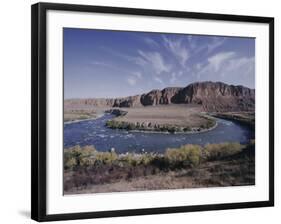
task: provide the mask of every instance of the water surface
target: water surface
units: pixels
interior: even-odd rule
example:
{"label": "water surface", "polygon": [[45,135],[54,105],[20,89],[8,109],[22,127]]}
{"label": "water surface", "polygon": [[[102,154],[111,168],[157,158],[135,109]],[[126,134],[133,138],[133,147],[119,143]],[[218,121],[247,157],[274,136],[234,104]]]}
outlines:
{"label": "water surface", "polygon": [[88,145],[94,145],[97,150],[102,151],[107,151],[114,148],[117,153],[134,152],[139,152],[143,151],[152,152],[163,152],[166,148],[173,147],[178,147],[185,144],[195,144],[204,145],[208,143],[233,142],[247,143],[249,139],[254,138],[254,131],[250,130],[249,127],[239,124],[235,122],[223,119],[217,119],[218,126],[214,129],[210,131],[201,133],[187,134],[182,133],[180,134],[154,133],[135,132],[123,130],[107,128],[105,125],[107,120],[111,119],[115,116],[107,114],[95,120],[87,120],[79,122],[67,124],[64,124],[64,148],[77,145],[83,146]]}

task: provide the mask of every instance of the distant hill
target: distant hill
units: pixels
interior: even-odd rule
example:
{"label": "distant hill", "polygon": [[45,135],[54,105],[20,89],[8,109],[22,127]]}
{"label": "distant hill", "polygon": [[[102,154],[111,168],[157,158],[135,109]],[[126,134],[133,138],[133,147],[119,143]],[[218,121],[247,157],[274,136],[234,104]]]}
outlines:
{"label": "distant hill", "polygon": [[212,82],[208,81],[206,82],[198,82],[190,84],[185,87],[168,87],[161,90],[151,90],[150,92],[139,95],[131,96],[120,98],[101,98],[79,99],[68,99],[64,101],[64,106],[66,107],[74,105],[104,107],[131,107],[148,106],[172,104],[197,104],[201,105],[205,111],[212,112],[235,111],[254,111],[255,107],[255,90],[239,85],[238,86],[230,85],[220,82]]}

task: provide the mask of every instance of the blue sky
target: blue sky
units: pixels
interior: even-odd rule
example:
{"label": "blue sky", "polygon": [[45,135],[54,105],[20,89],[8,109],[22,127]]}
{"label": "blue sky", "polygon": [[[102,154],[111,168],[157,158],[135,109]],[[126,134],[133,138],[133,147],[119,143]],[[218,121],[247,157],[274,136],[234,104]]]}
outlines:
{"label": "blue sky", "polygon": [[111,31],[84,29],[80,29],[64,28],[64,90],[65,98],[84,98],[95,97],[99,98],[110,97],[119,97],[133,95],[147,92],[153,89],[161,89],[169,86],[177,86],[182,87],[194,82],[201,81],[221,81],[229,84],[242,85],[253,88],[255,84],[255,39],[248,38],[197,35],[177,34],[170,34],[139,32]]}

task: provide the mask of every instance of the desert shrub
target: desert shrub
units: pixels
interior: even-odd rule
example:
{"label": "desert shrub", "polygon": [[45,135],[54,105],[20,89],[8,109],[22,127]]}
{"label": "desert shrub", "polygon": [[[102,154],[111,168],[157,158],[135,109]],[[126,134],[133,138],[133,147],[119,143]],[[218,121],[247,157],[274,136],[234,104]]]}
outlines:
{"label": "desert shrub", "polygon": [[126,164],[131,166],[144,165],[150,165],[155,158],[156,157],[151,154],[139,154],[129,153],[127,154],[122,156],[118,159],[121,163]]}
{"label": "desert shrub", "polygon": [[133,123],[128,123],[127,128],[128,130],[132,130],[136,129],[136,125]]}
{"label": "desert shrub", "polygon": [[122,129],[128,129],[129,125],[129,124],[123,121],[120,122],[116,121],[117,123],[117,128]]}
{"label": "desert shrub", "polygon": [[82,148],[78,145],[73,147],[72,147],[65,150],[64,153],[64,165],[65,169],[72,169],[78,166],[86,166],[91,164],[91,156],[93,156],[96,151],[96,149],[92,146],[86,146]]}
{"label": "desert shrub", "polygon": [[244,146],[239,143],[221,143],[217,144],[207,144],[204,151],[207,159],[211,160],[218,159],[219,159],[236,154],[242,151],[245,146]]}
{"label": "desert shrub", "polygon": [[106,126],[111,127],[112,127],[113,120],[112,122],[112,120],[108,120],[107,122],[106,120]]}
{"label": "desert shrub", "polygon": [[184,132],[188,132],[192,130],[190,127],[184,127],[183,130]]}
{"label": "desert shrub", "polygon": [[200,125],[200,128],[207,129],[211,128],[212,127],[216,124],[216,121],[213,119],[204,117],[207,119],[207,122],[203,124]]}
{"label": "desert shrub", "polygon": [[137,160],[134,155],[135,154],[129,153],[127,153],[127,154],[121,157],[120,160],[122,162],[131,166],[136,166],[138,164]]}
{"label": "desert shrub", "polygon": [[147,165],[151,164],[152,162],[155,158],[156,157],[150,154],[142,154],[138,160],[138,164]]}
{"label": "desert shrub", "polygon": [[77,164],[75,158],[70,158],[72,157],[68,158],[64,157],[64,168],[67,169],[73,169],[76,165]]}
{"label": "desert shrub", "polygon": [[71,169],[79,165],[80,165],[80,159],[82,155],[82,151],[80,146],[75,146],[70,148],[66,150],[65,149],[64,156],[64,165],[66,169]]}
{"label": "desert shrub", "polygon": [[176,131],[176,127],[170,126],[168,126],[167,129],[168,132],[171,133],[175,133]]}
{"label": "desert shrub", "polygon": [[[246,147],[238,143],[221,143],[219,144],[207,144],[203,150],[201,146],[188,144],[189,145],[184,145],[178,148],[170,148],[166,150],[164,154],[159,155],[150,153],[141,154],[129,153],[125,155],[119,155],[114,152],[99,152],[92,146],[84,146],[86,147],[75,146],[64,150],[64,168],[72,170],[79,167],[83,168],[90,167],[96,168],[105,165],[113,165],[116,167],[126,167],[147,166],[151,166],[159,168],[161,170],[165,170],[188,167],[193,167],[198,165],[205,160],[215,160],[234,155],[242,151]],[[254,141],[250,142],[249,146],[254,145]]]}
{"label": "desert shrub", "polygon": [[176,167],[178,167],[191,166],[191,167],[199,165],[201,158],[202,154],[202,150],[201,146],[197,145],[193,145],[187,144],[189,145],[184,145],[179,148],[173,148],[167,149],[164,156],[165,158],[171,166]]}
{"label": "desert shrub", "polygon": [[118,121],[113,119],[114,120],[109,120],[106,122],[106,126],[114,129],[120,129],[133,130],[137,128],[137,127],[134,123],[130,123],[122,121]]}
{"label": "desert shrub", "polygon": [[118,158],[117,154],[114,152],[96,152],[91,159],[93,164],[95,165],[106,164],[111,164],[115,163]]}
{"label": "desert shrub", "polygon": [[160,170],[168,171],[171,168],[170,165],[169,161],[163,156],[155,156],[150,163],[151,165],[155,167],[155,169]]}
{"label": "desert shrub", "polygon": [[109,120],[106,122],[106,126],[110,127],[111,128],[121,128],[121,122],[119,122],[115,120]]}

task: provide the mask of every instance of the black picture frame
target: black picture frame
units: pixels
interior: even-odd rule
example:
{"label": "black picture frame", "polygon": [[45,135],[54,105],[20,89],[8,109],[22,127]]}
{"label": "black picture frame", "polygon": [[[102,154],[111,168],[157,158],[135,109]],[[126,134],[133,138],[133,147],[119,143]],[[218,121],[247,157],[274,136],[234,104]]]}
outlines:
{"label": "black picture frame", "polygon": [[[32,132],[31,175],[32,173],[31,188],[31,218],[37,221],[46,221],[78,219],[126,216],[171,213],[200,211],[229,209],[248,208],[274,206],[274,18],[268,17],[262,17],[201,13],[177,11],[171,11],[129,8],[95,6],[66,4],[42,3],[32,4],[32,16],[31,20],[32,30],[32,44],[31,55],[32,63],[31,67],[32,79],[32,109],[31,107]],[[47,107],[46,102],[46,15],[47,10],[59,10],[81,12],[95,12],[116,14],[164,17],[186,18],[225,21],[246,22],[263,23],[269,25],[269,107],[269,196],[269,200],[265,201],[261,201],[237,203],[214,204],[190,206],[164,207],[139,209],[122,210],[91,212],[47,215],[46,210],[46,146],[46,130],[47,124],[46,120],[47,116],[46,111]]]}

